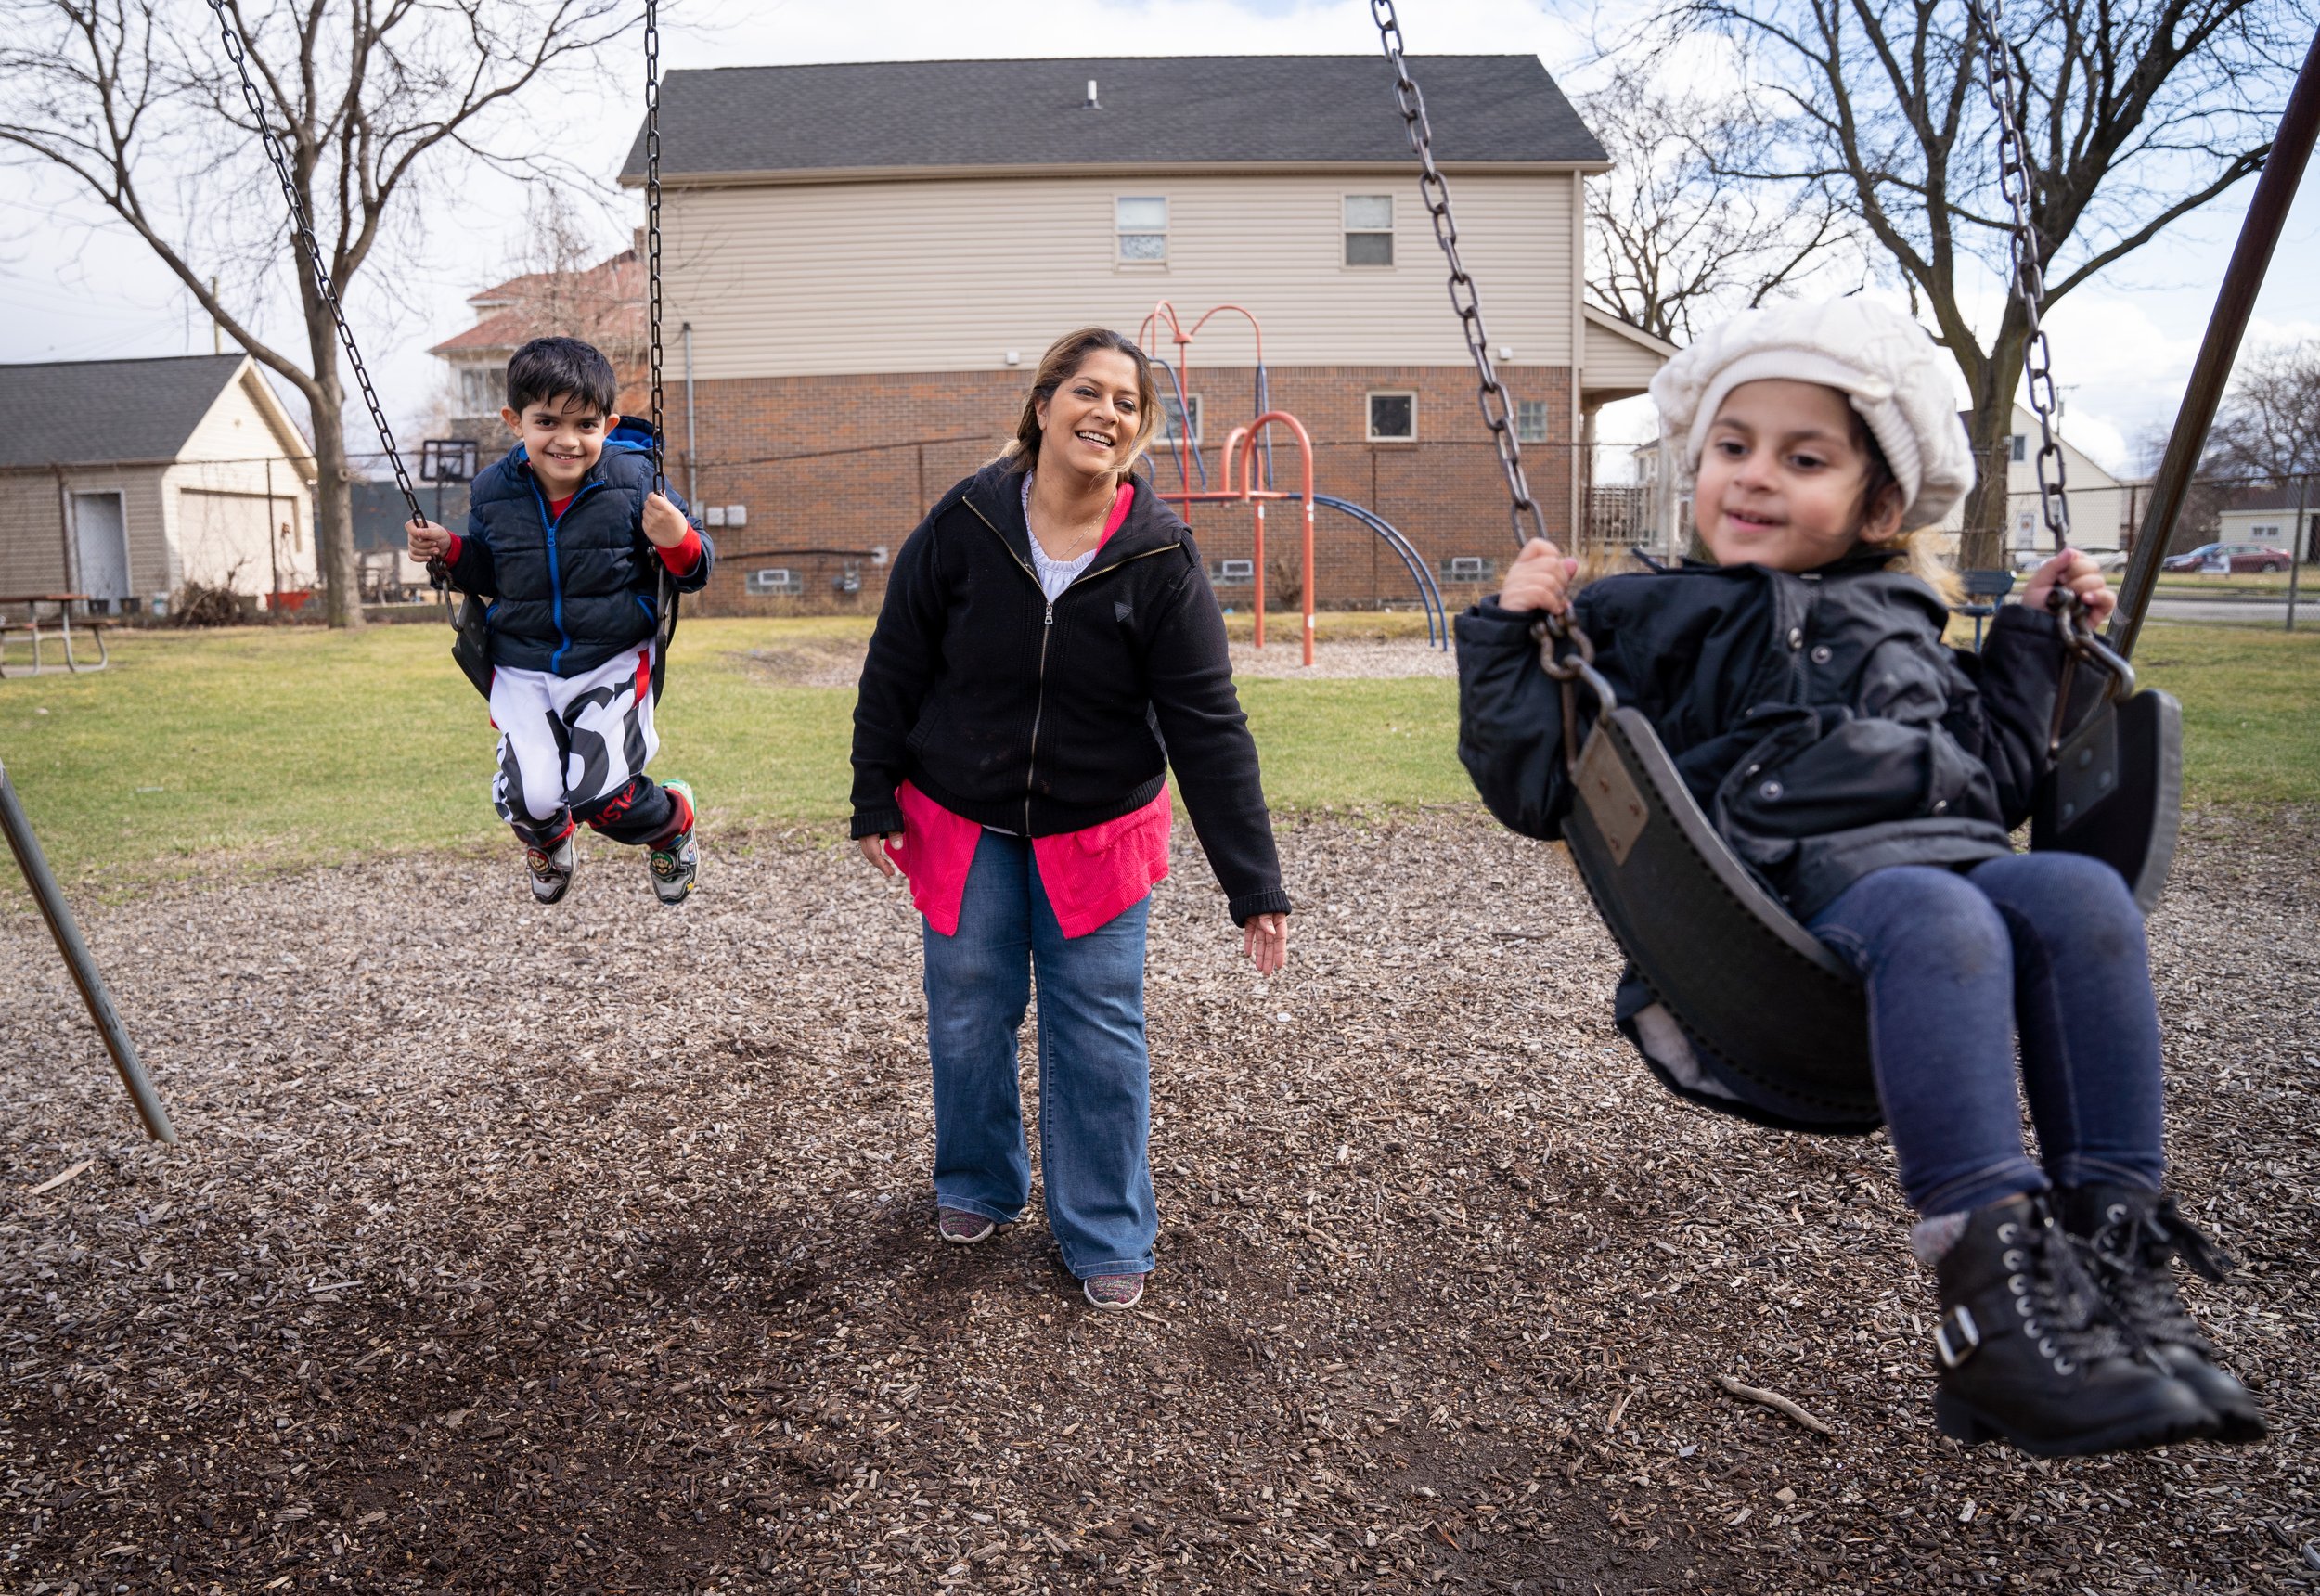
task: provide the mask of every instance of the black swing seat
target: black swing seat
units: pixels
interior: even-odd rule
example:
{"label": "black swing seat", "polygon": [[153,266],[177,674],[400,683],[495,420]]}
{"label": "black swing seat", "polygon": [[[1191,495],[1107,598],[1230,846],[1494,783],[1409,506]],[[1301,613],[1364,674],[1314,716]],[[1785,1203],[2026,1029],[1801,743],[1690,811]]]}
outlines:
{"label": "black swing seat", "polygon": [[[1575,797],[1562,836],[1599,912],[1654,999],[1621,1025],[1660,1079],[1686,1099],[1771,1126],[1826,1133],[1866,1133],[1883,1123],[1870,1063],[1866,998],[1857,977],[1731,854],[1684,785],[1648,719],[1621,706],[1597,717],[1574,768]],[[2167,694],[2147,690],[2096,709],[2062,746],[2056,770],[2041,788],[2033,845],[2090,854],[2118,867],[2147,911],[2164,881],[2180,816],[2180,708]]]}

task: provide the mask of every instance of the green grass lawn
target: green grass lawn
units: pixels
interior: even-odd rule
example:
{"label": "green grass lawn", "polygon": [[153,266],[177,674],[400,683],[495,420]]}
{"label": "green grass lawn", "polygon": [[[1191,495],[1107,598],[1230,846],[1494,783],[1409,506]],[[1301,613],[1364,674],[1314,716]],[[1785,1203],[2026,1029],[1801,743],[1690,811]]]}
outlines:
{"label": "green grass lawn", "polygon": [[[50,855],[68,879],[128,885],[160,875],[313,863],[376,850],[496,843],[501,833],[487,804],[493,740],[483,704],[450,663],[445,627],[401,624],[347,636],[313,629],[127,634],[104,674],[0,681],[0,752]],[[695,780],[715,826],[829,824],[845,814],[850,690],[779,685],[763,657],[862,635],[865,620],[792,621],[702,620],[686,624],[675,647],[658,770]],[[2192,804],[2273,804],[2320,798],[2320,635],[2151,623],[2141,644],[2146,678],[2184,699]],[[1282,810],[1387,806],[1463,801],[1472,793],[1454,756],[1455,685],[1444,679],[1346,681],[1250,679],[1241,687],[1263,754],[1269,796]],[[1400,633],[1400,617],[1334,620],[1321,639]],[[1293,642],[1295,624],[1284,615],[1268,632]]]}

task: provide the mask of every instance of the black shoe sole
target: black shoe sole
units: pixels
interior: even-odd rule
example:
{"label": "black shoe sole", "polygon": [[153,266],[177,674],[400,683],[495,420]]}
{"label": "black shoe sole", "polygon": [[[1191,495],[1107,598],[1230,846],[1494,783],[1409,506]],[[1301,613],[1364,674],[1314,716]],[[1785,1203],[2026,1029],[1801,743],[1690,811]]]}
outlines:
{"label": "black shoe sole", "polygon": [[2026,1453],[2041,1457],[2067,1457],[2141,1450],[2219,1436],[2222,1420],[2203,1408],[2199,1418],[2185,1415],[2136,1418],[2102,1430],[2052,1437],[2033,1436],[1946,1392],[1937,1391],[1935,1398],[1937,1423],[1942,1433],[1970,1447],[1999,1439]]}

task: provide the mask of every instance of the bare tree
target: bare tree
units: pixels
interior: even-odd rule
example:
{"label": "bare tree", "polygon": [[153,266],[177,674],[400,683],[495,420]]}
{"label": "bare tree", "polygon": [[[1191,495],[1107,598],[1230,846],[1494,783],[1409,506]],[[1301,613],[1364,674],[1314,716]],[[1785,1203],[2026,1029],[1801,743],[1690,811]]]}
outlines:
{"label": "bare tree", "polygon": [[508,308],[517,319],[523,338],[556,334],[579,338],[598,347],[620,368],[641,362],[646,354],[645,282],[643,266],[633,248],[609,257],[600,238],[562,186],[544,185],[535,190],[526,213],[525,247],[515,261]]}
{"label": "bare tree", "polygon": [[1643,68],[1620,68],[1605,88],[1581,97],[1579,109],[1614,162],[1612,171],[1590,180],[1587,190],[1590,245],[1588,290],[1605,309],[1661,338],[1685,343],[1698,325],[1836,278],[1858,288],[1865,268],[1855,220],[1824,190],[1809,190],[1799,197],[1731,175],[1756,135],[1745,101],[1669,90]]}
{"label": "bare tree", "polygon": [[2202,471],[2260,477],[2278,483],[2320,470],[2320,338],[2259,350],[2242,360],[2231,390],[2211,430]]}
{"label": "bare tree", "polygon": [[[1890,269],[1961,364],[1973,398],[1972,444],[1985,469],[1966,510],[1966,563],[1995,563],[2005,513],[2004,449],[2024,364],[2025,314],[2009,299],[1993,332],[1978,331],[1971,307],[1994,275],[2004,281],[2007,215],[1996,189],[1994,134],[1979,84],[1983,63],[1962,0],[1666,0],[1653,25],[1665,32],[1718,35],[1738,49],[1741,80],[1766,111],[1769,136],[1729,169],[1733,177],[1836,196],[1860,217]],[[2029,208],[2053,303],[2262,167],[2286,83],[2310,37],[2310,0],[2034,0],[2005,10],[2032,189]]]}
{"label": "bare tree", "polygon": [[[230,338],[297,389],[308,405],[318,466],[316,524],[332,625],[359,625],[361,614],[349,501],[344,383],[335,328],[309,259],[288,237],[283,198],[260,152],[259,129],[221,41],[218,7],[183,0],[0,0],[0,147],[20,161],[66,174],[143,241]],[[246,46],[263,115],[287,151],[290,179],[314,223],[330,281],[342,297],[393,225],[412,225],[420,190],[458,161],[527,172],[537,161],[488,143],[495,131],[521,137],[525,124],[505,114],[526,90],[590,65],[593,53],[629,26],[620,0],[220,0]],[[294,269],[305,348],[303,360],[268,341],[235,305],[263,302],[259,284],[287,258]]]}

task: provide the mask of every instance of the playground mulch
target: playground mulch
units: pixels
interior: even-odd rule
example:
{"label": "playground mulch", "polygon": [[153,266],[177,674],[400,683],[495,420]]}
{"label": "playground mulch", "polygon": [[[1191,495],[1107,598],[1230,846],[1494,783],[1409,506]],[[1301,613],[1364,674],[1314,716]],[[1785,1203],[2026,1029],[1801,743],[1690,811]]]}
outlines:
{"label": "playground mulch", "polygon": [[[1247,973],[1196,855],[1158,899],[1151,962],[1161,1269],[1140,1314],[1102,1317],[1080,1306],[1034,1214],[979,1250],[934,1243],[915,933],[905,899],[823,836],[712,839],[702,896],[679,914],[658,909],[634,860],[594,850],[567,905],[534,910],[509,860],[432,856],[158,891],[91,909],[88,929],[185,1137],[174,1152],[144,1145],[37,922],[0,918],[0,1589],[30,1592],[860,1590],[2275,1591],[2320,1588],[2320,815],[2195,818],[2153,935],[2172,1049],[2177,1184],[2187,1208],[2243,1260],[2229,1287],[2195,1292],[2231,1361],[2259,1376],[2276,1430],[2269,1446],[2051,1464],[1947,1442],[1931,1425],[1927,1283],[1908,1256],[1885,1145],[1776,1136],[1682,1108],[1652,1086],[1605,1021],[1616,960],[1562,858],[1459,809],[1292,822],[1282,840],[1299,905],[1290,973],[1266,984]],[[1727,1393],[1720,1376],[1782,1394],[1831,1434]]]}

